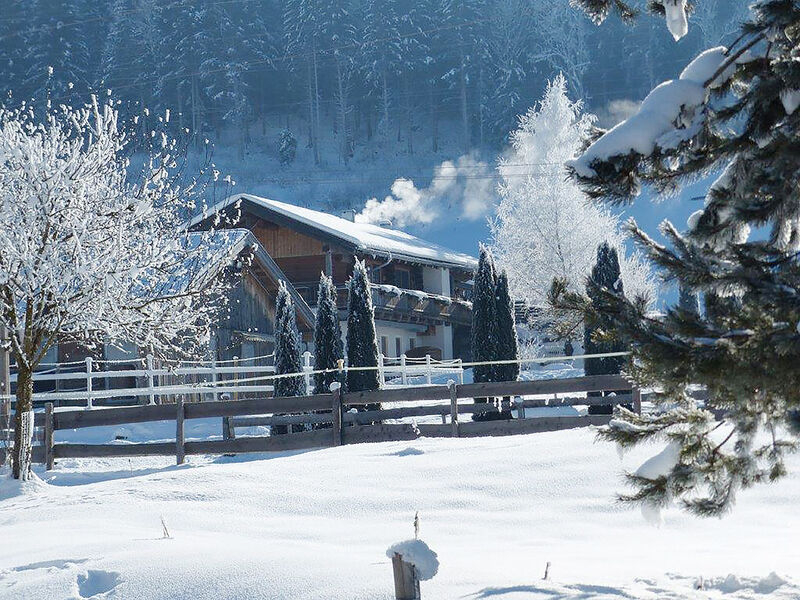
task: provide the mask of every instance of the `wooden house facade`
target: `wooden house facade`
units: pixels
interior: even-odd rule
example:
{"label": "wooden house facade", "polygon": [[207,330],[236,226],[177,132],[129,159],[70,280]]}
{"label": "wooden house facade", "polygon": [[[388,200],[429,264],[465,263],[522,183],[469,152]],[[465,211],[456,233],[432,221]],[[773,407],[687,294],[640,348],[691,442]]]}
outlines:
{"label": "wooden house facade", "polygon": [[469,329],[471,322],[471,304],[468,297],[477,260],[473,257],[446,249],[396,229],[361,223],[318,211],[245,194],[230,197],[193,221],[191,227],[202,230],[211,226],[217,213],[224,213],[223,222],[234,222],[236,227],[248,230],[307,305],[314,308],[320,274],[325,273],[332,277],[339,291],[340,318],[346,326],[346,284],[353,271],[355,260],[364,260],[370,274],[378,340],[382,352],[386,357],[419,356],[429,353],[436,358],[469,357]]}

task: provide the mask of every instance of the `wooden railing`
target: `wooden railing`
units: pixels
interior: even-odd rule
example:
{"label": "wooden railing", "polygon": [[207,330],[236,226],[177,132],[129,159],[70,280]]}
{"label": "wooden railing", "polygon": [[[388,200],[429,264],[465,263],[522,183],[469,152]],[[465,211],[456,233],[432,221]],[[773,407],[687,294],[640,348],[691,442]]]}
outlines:
{"label": "wooden railing", "polygon": [[[275,374],[271,356],[217,361],[207,361],[193,364],[166,366],[159,364],[150,356],[134,360],[112,362],[95,360],[90,357],[78,362],[49,365],[34,374],[34,385],[52,383],[55,391],[39,391],[34,393],[33,400],[40,408],[44,402],[52,402],[57,406],[110,406],[173,403],[178,395],[188,401],[217,400],[224,396],[238,398],[272,393],[274,389],[270,376]],[[382,385],[409,387],[432,384],[434,378],[452,377],[463,383],[463,369],[461,360],[436,360],[427,355],[421,358],[390,358],[379,355],[378,372]],[[307,394],[313,390],[313,356],[309,351],[302,354],[303,363],[302,370],[298,375],[303,377]],[[9,376],[13,393],[16,383],[16,372]]]}
{"label": "wooden railing", "polygon": [[[549,431],[606,424],[610,417],[606,415],[526,417],[526,408],[629,403],[641,411],[641,395],[628,381],[619,375],[601,375],[581,378],[509,382],[438,385],[414,388],[347,393],[336,390],[330,394],[289,397],[186,403],[180,395],[175,404],[149,405],[88,410],[55,410],[52,403],[47,403],[45,412],[35,414],[35,425],[43,430],[43,445],[34,447],[34,460],[45,463],[49,470],[57,458],[172,455],[181,463],[186,455],[261,452],[328,447],[355,443],[411,440],[421,437],[465,437],[506,435]],[[100,444],[64,443],[58,441],[57,431],[169,420],[176,421],[175,442]],[[223,421],[223,440],[185,440],[185,420],[220,417]],[[256,423],[262,425],[306,425],[306,431],[263,437],[235,437],[235,428]],[[461,421],[460,415],[500,412],[509,417],[514,410],[516,417],[482,421]],[[390,419],[440,415],[443,423],[384,423]],[[438,401],[447,403],[364,410],[365,405]],[[489,398],[506,398],[506,404],[502,406],[480,401]],[[586,397],[585,393],[611,391],[617,395]],[[350,408],[363,409],[358,412],[349,412]]]}

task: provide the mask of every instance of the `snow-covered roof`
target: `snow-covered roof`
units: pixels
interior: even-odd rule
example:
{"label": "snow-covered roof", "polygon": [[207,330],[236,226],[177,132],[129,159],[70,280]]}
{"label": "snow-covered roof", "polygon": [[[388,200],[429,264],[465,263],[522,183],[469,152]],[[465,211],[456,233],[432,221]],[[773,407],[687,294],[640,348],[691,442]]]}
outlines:
{"label": "snow-covered roof", "polygon": [[287,226],[291,226],[290,222],[299,225],[303,229],[311,229],[325,237],[334,238],[340,243],[358,252],[375,256],[391,257],[412,262],[470,270],[477,266],[477,259],[469,255],[445,248],[402,231],[365,223],[358,223],[327,213],[248,194],[238,194],[229,197],[196,217],[190,223],[190,228],[240,201],[243,208],[247,203],[253,212],[268,219],[276,220]]}

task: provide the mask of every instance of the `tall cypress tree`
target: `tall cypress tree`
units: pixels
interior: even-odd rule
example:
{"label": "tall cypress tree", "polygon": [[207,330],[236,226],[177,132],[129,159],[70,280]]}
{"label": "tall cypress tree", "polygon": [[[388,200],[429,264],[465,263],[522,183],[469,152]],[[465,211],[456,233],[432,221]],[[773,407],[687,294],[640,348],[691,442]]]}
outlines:
{"label": "tall cypress tree", "polygon": [[[672,467],[656,478],[629,476],[634,492],[624,498],[661,507],[676,498],[684,508],[698,515],[720,515],[730,508],[739,490],[786,475],[785,455],[796,448],[800,423],[800,329],[796,326],[800,318],[800,225],[797,190],[800,186],[800,64],[797,59],[800,36],[800,3],[792,0],[763,0],[750,4],[751,17],[731,47],[708,50],[686,67],[678,79],[665,82],[646,101],[661,121],[640,112],[597,138],[571,166],[573,175],[591,197],[619,202],[632,202],[645,182],[673,196],[679,186],[713,170],[721,175],[708,189],[704,207],[693,216],[686,234],[667,221],[661,226],[668,243],[658,243],[631,222],[629,232],[667,276],[704,295],[708,312],[700,319],[672,309],[660,316],[653,315],[641,300],[601,292],[600,308],[633,343],[632,371],[639,385],[658,388],[654,409],[641,416],[622,410],[603,435],[624,447],[655,440],[670,442],[677,451]],[[616,0],[579,0],[595,17],[602,17]],[[563,304],[597,314],[596,305],[562,291]],[[689,384],[705,385],[707,397],[701,403],[690,396]],[[641,125],[643,116],[656,126],[647,131]],[[724,413],[724,430],[714,414]],[[635,144],[626,135],[636,130]]]}
{"label": "tall cypress tree", "polygon": [[[496,360],[518,360],[519,356],[517,334],[515,325],[514,306],[510,297],[507,273],[503,269],[497,279],[495,299],[496,299],[497,323],[498,330]],[[514,381],[518,378],[520,370],[519,362],[514,364],[496,365],[495,381]]]}
{"label": "tall cypress tree", "polygon": [[[499,334],[496,294],[497,290],[497,277],[493,256],[489,248],[481,243],[478,266],[474,278],[472,322],[471,334],[472,360],[476,362],[485,362],[497,360],[497,345]],[[477,383],[495,381],[497,373],[495,365],[475,365],[473,369],[473,380]],[[486,420],[494,417],[493,413],[475,413],[472,420]],[[487,403],[487,398],[476,398],[475,403]]]}
{"label": "tall cypress tree", "polygon": [[[338,313],[336,288],[331,278],[322,273],[320,278],[314,334],[315,370],[336,369],[339,362],[344,356],[341,328]],[[338,380],[338,374],[334,372],[328,373],[315,373],[314,378],[314,394],[326,393],[330,392],[330,384]]]}
{"label": "tall cypress tree", "polygon": [[[353,273],[348,283],[347,351],[348,367],[378,367],[378,349],[370,284],[366,268],[363,261],[356,260]],[[377,390],[381,386],[377,369],[347,371],[347,390],[351,392]],[[368,405],[367,409],[374,409],[379,405]]]}
{"label": "tall cypress tree", "polygon": [[[296,323],[296,315],[292,300],[285,283],[281,281],[279,287],[276,304],[275,355],[275,371],[277,375],[296,373],[302,372],[300,338]],[[302,376],[278,378],[274,380],[274,397],[282,397],[301,396],[305,394],[304,381]],[[286,433],[288,428],[284,425],[277,425],[272,427],[272,434]]]}
{"label": "tall cypress tree", "polygon": [[[597,250],[597,259],[587,286],[587,293],[593,303],[601,302],[601,291],[622,295],[623,289],[617,251],[607,243],[602,243]],[[602,313],[597,319],[586,322],[584,329],[584,340],[585,354],[600,354],[623,351],[625,347],[621,340],[615,337],[607,339],[614,331],[614,322]],[[584,371],[586,376],[620,373],[625,357],[608,357],[584,359]],[[611,414],[612,406],[589,406],[589,414]],[[588,396],[602,396],[600,392],[591,392]],[[604,336],[604,340],[598,340],[597,335]]]}

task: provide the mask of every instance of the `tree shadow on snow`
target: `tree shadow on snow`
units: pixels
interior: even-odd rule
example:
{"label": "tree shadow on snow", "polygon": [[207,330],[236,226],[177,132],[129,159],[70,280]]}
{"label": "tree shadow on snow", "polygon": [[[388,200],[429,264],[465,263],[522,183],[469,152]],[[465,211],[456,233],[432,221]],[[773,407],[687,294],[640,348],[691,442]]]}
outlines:
{"label": "tree shadow on snow", "polygon": [[567,585],[556,585],[552,587],[543,587],[539,585],[523,585],[485,588],[474,594],[466,596],[466,598],[482,599],[491,598],[499,598],[505,595],[514,594],[529,594],[532,600],[540,599],[567,600],[591,600],[601,596],[605,598],[615,598],[635,600],[635,597],[618,588],[605,586],[578,584],[571,584]]}

